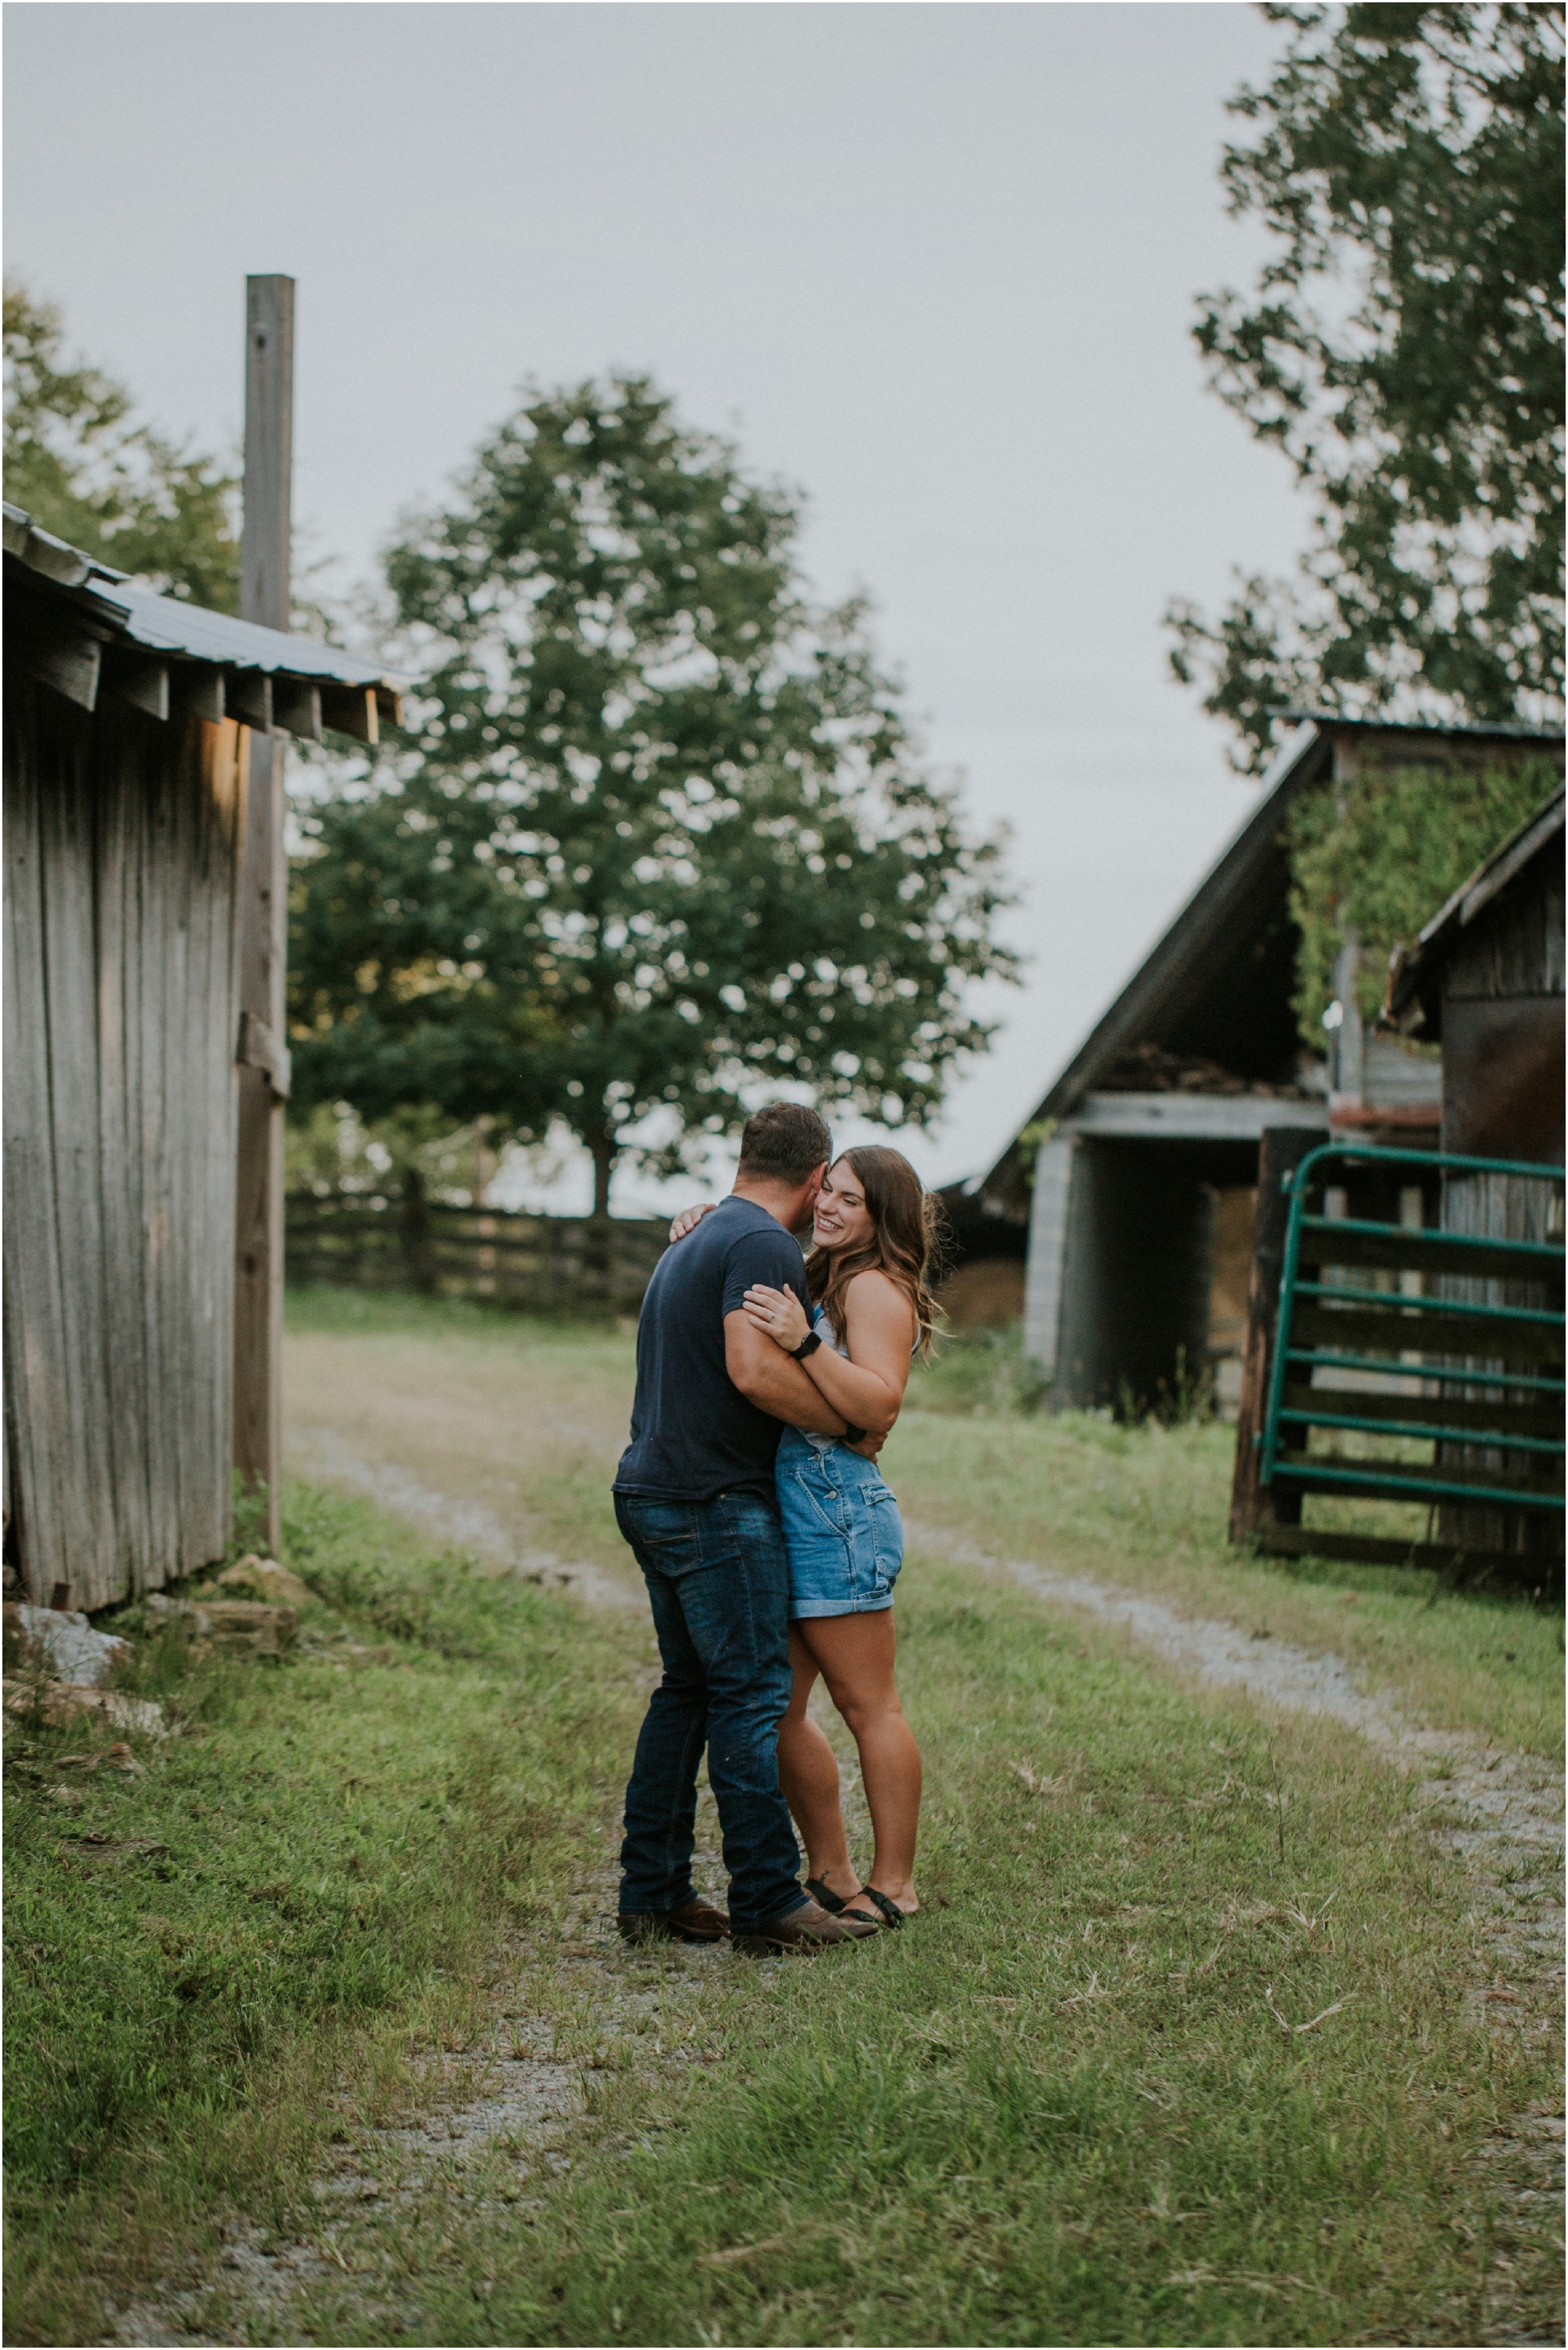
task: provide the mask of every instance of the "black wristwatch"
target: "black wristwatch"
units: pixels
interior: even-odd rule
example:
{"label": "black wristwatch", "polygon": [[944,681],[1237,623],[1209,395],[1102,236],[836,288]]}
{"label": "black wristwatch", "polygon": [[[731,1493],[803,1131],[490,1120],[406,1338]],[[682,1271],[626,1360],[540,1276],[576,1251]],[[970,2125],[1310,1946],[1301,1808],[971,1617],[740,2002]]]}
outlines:
{"label": "black wristwatch", "polygon": [[822,1341],[819,1334],[814,1330],[809,1331],[799,1346],[791,1352],[791,1358],[800,1362],[820,1347]]}

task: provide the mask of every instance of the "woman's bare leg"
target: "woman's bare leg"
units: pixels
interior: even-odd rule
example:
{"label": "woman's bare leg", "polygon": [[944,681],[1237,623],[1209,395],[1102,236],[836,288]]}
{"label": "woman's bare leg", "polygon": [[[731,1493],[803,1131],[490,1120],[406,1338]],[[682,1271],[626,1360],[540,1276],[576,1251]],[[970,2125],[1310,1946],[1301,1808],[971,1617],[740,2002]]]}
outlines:
{"label": "woman's bare leg", "polygon": [[831,1745],[807,1711],[807,1703],[818,1669],[800,1636],[798,1626],[791,1625],[790,1648],[794,1681],[790,1704],[779,1732],[778,1752],[779,1780],[793,1816],[806,1846],[808,1877],[824,1882],[844,1900],[859,1892],[862,1882],[850,1863],[841,1808],[838,1767]]}
{"label": "woman's bare leg", "polygon": [[801,1619],[792,1628],[792,1645],[797,1638],[814,1668],[820,1671],[835,1704],[856,1739],[875,1837],[874,1865],[865,1881],[908,1912],[919,1908],[912,1878],[922,1780],[920,1752],[902,1711],[893,1677],[896,1644],[892,1609],[860,1614]]}

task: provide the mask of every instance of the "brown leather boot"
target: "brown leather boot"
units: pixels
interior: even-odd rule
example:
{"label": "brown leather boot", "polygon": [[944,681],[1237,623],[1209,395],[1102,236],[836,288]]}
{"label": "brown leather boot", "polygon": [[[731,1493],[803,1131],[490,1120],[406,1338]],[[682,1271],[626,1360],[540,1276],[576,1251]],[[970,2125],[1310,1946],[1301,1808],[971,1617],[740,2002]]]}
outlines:
{"label": "brown leather boot", "polygon": [[849,1918],[835,1918],[814,1899],[810,1900],[754,1929],[734,1934],[735,1948],[750,1955],[763,1956],[777,1951],[810,1956],[831,1945],[845,1944],[876,1937],[878,1927]]}
{"label": "brown leather boot", "polygon": [[621,1936],[632,1943],[642,1943],[662,1939],[674,1939],[691,1943],[712,1944],[725,1938],[730,1930],[729,1915],[697,1897],[676,1910],[666,1912],[620,1912],[617,1923]]}

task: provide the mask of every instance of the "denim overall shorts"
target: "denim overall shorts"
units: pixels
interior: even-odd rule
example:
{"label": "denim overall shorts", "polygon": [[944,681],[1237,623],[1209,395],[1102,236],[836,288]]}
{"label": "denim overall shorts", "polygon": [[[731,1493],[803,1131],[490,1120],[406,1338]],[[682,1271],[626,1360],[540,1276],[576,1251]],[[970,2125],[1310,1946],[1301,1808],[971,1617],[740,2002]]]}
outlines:
{"label": "denim overall shorts", "polygon": [[[809,1436],[786,1426],[780,1440],[775,1470],[777,1495],[788,1554],[791,1618],[834,1617],[890,1608],[904,1552],[904,1532],[897,1503],[876,1464],[832,1439]],[[834,1344],[831,1332],[819,1308],[815,1324],[826,1343]]]}

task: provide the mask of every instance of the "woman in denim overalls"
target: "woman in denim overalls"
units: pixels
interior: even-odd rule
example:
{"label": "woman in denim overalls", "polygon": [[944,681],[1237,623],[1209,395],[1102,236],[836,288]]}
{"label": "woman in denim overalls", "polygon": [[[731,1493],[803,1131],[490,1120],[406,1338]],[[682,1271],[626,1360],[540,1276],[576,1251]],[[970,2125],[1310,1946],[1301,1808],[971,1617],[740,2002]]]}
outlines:
{"label": "woman in denim overalls", "polygon": [[[807,1891],[827,1910],[898,1927],[919,1908],[912,1876],[921,1784],[921,1759],[895,1689],[894,1584],[903,1560],[903,1531],[895,1498],[874,1463],[839,1440],[784,1429],[774,1473],[790,1562],[794,1694],[778,1739],[779,1778],[808,1851]],[[913,1352],[929,1347],[934,1310],[925,1282],[934,1243],[934,1207],[907,1159],[884,1146],[848,1150],[829,1168],[818,1199],[806,1274],[813,1321],[791,1292],[758,1285],[743,1300],[748,1317],[805,1367],[828,1404],[857,1431],[886,1435],[900,1410]],[[839,1800],[838,1769],[830,1744],[805,1711],[819,1673],[857,1742],[876,1846],[870,1873],[863,1883],[849,1858]],[[680,1237],[705,1210],[677,1218],[671,1237]]]}

